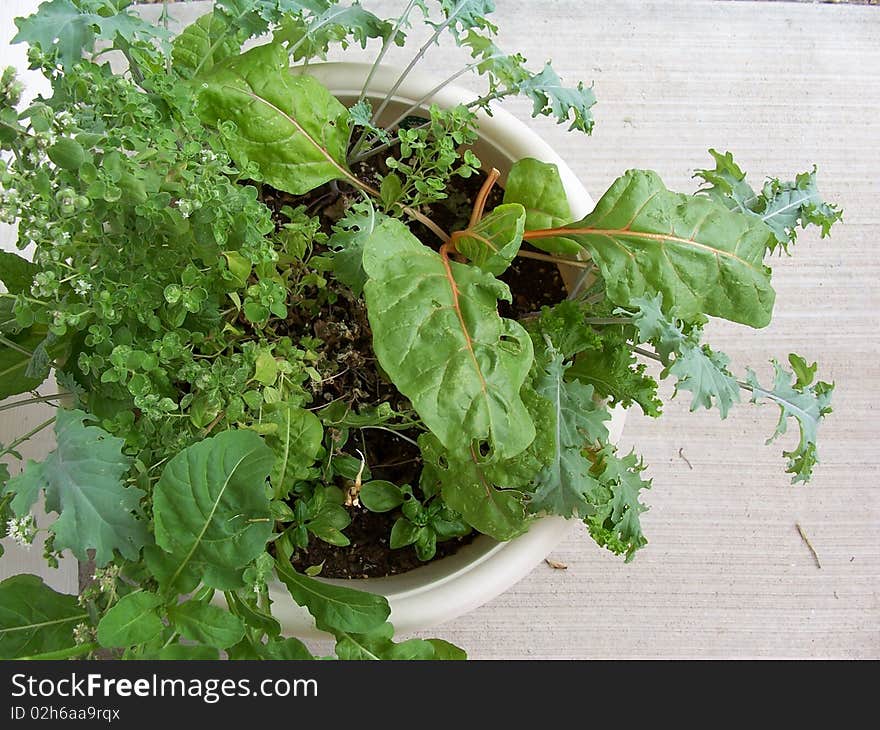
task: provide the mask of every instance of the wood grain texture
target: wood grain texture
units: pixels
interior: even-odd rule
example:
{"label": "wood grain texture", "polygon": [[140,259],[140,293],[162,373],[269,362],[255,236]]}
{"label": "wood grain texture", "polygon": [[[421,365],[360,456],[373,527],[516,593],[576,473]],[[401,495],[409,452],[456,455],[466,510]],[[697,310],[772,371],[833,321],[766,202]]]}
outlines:
{"label": "wood grain texture", "polygon": [[[502,47],[519,50],[537,65],[550,55],[562,77],[595,82],[597,127],[591,139],[568,133],[543,119],[529,123],[570,162],[589,190],[598,195],[627,167],[656,169],[671,188],[693,191],[692,169],[708,165],[707,147],[732,151],[755,183],[765,175],[790,175],[817,162],[824,194],[845,207],[845,222],[829,241],[805,234],[792,257],[774,263],[777,304],[773,324],[762,332],[716,321],[709,326],[708,341],[731,356],[738,371],[750,364],[766,378],[769,358],[795,351],[820,362],[824,378],[836,381],[835,410],[820,435],[821,464],[810,487],[789,485],[780,453],[790,440],[763,446],[777,418],[772,408],[741,405],[722,423],[716,413],[687,413],[687,399],[672,401],[659,421],[630,414],[622,444],[643,453],[655,482],[644,523],[650,543],[629,566],[596,548],[579,525],[552,557],[569,567],[563,571],[541,564],[525,580],[489,604],[432,632],[465,647],[473,658],[730,657],[880,657],[880,467],[874,399],[880,388],[877,329],[880,265],[872,253],[880,234],[880,12],[872,7],[744,2],[600,2],[596,0],[499,0],[497,16]],[[448,72],[465,54],[447,44],[430,52],[421,69],[428,73]],[[191,18],[206,9],[203,2],[173,6],[178,17]],[[389,16],[403,3],[380,0],[367,6]],[[529,104],[517,100],[505,107],[524,120],[529,118]],[[822,567],[818,567],[795,526],[799,523],[815,548]],[[14,425],[5,413],[0,418],[1,440]],[[370,59],[358,49],[345,52],[345,60]],[[10,573],[9,557],[0,562],[0,576]]]}

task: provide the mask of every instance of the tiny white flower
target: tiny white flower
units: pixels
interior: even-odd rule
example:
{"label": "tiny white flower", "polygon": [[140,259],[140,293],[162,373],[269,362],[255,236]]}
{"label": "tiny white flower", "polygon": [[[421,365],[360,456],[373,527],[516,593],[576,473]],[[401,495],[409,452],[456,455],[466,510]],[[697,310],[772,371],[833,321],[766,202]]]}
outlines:
{"label": "tiny white flower", "polygon": [[73,288],[76,293],[81,296],[85,296],[92,288],[92,283],[84,279],[76,279],[73,285]]}
{"label": "tiny white flower", "polygon": [[76,645],[81,645],[89,643],[94,640],[94,632],[91,626],[85,623],[78,623],[73,630],[73,635]]}
{"label": "tiny white flower", "polygon": [[19,518],[10,518],[7,522],[7,535],[24,548],[28,548],[32,544],[37,532],[37,528],[35,520],[33,516],[29,514]]}

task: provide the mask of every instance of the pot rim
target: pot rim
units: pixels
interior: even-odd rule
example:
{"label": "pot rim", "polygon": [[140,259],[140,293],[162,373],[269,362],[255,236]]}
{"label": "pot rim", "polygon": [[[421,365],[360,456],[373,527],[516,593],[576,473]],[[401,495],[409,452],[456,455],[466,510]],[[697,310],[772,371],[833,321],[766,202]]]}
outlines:
{"label": "pot rim", "polygon": [[[526,533],[502,544],[482,534],[453,554],[402,574],[380,578],[346,579],[320,579],[330,583],[384,595],[392,606],[390,619],[398,634],[424,629],[460,616],[492,600],[523,578],[550,553],[571,529],[572,521],[550,515],[535,521]],[[503,179],[512,163],[527,156],[557,165],[574,218],[583,217],[593,208],[593,200],[563,159],[529,127],[506,111],[493,109],[492,116],[478,110],[479,145],[492,148]],[[339,98],[357,98],[371,67],[369,63],[329,62],[290,69],[295,74],[306,73],[316,78]],[[282,583],[274,581],[268,585],[274,613],[285,632],[303,638],[328,638],[328,634],[317,629],[310,614],[295,603]],[[407,76],[392,98],[393,102],[408,106],[415,103],[436,86],[436,80],[427,75],[415,72]],[[470,101],[474,93],[450,84],[432,96],[423,106],[433,103],[446,108]],[[370,85],[372,95],[386,94],[397,80],[398,70],[389,66],[378,66]],[[619,439],[625,420],[623,408],[614,408],[608,425],[611,443]]]}

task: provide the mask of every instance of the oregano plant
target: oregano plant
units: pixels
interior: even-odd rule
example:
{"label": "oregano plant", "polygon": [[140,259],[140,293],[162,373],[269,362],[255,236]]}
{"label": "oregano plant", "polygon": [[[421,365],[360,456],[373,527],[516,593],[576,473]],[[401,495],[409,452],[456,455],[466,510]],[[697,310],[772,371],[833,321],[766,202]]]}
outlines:
{"label": "oregano plant", "polygon": [[[664,405],[645,363],[655,360],[694,409],[717,409],[722,418],[745,400],[779,408],[775,438],[797,431],[784,466],[794,482],[807,482],[818,462],[817,435],[834,391],[807,357],[783,353],[768,382],[703,341],[710,316],[761,329],[773,315],[772,256],[790,253],[801,230],[813,226],[824,238],[842,214],[818,192],[815,169],[754,188],[731,154],[710,150],[715,167],[697,171],[702,185],[692,194],[670,191],[653,170],[626,170],[580,220],[572,214],[557,166],[527,157],[503,172],[483,168],[472,146],[479,137],[478,113],[513,95],[577,135],[592,130],[593,90],[501,48],[490,0],[401,0],[399,16],[384,18],[349,0],[215,0],[208,14],[172,34],[166,7],[157,26],[142,19],[124,0],[48,0],[29,18],[19,18],[13,43],[27,43],[30,66],[47,77],[52,93],[25,102],[13,68],[0,77],[0,220],[18,224],[18,246],[34,254],[0,253],[0,412],[49,403],[55,415],[0,449],[0,530],[25,546],[42,533],[47,561],[89,560],[93,574],[78,596],[59,594],[34,575],[16,575],[0,583],[0,658],[309,659],[314,653],[272,615],[280,586],[331,636],[340,659],[462,659],[465,652],[439,639],[397,641],[386,598],[321,579],[397,573],[449,554],[479,534],[510,541],[547,514],[582,520],[597,544],[629,560],[648,542],[639,523],[651,481],[640,455],[618,451],[608,435],[612,408],[637,408],[656,418]],[[374,48],[376,57],[357,98],[338,98],[309,71],[335,47]],[[468,60],[407,109],[391,102],[407,75],[442,41],[462,47]],[[428,35],[386,94],[370,86],[390,47],[407,45],[414,26]],[[466,72],[479,76],[483,89],[468,103],[441,109],[432,97]],[[18,446],[51,429],[56,445],[42,461],[22,461]],[[530,268],[539,299],[512,273]],[[558,266],[574,276],[567,290],[551,275]],[[49,517],[36,522],[32,509],[42,499]],[[372,529],[376,546],[352,539]]]}

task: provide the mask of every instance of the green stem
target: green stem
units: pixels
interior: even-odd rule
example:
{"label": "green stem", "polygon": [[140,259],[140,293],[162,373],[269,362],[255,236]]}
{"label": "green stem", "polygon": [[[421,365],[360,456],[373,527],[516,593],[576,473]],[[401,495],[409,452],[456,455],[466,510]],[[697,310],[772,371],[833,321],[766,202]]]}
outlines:
{"label": "green stem", "polygon": [[37,654],[23,657],[17,657],[17,659],[22,661],[37,660],[60,660],[78,657],[90,653],[99,649],[100,645],[93,642],[72,647],[65,649]]}
{"label": "green stem", "polygon": [[6,292],[0,292],[0,297],[5,298],[17,299],[20,298],[25,301],[45,307],[48,305],[44,302],[21,294],[13,294]]}
{"label": "green stem", "polygon": [[369,425],[361,427],[361,430],[369,429],[385,431],[394,435],[401,439],[406,441],[418,448],[420,448],[418,442],[393,429],[381,426]]}
{"label": "green stem", "polygon": [[72,394],[66,392],[59,393],[26,399],[6,404],[0,405],[0,412],[21,406],[52,401]]}
{"label": "green stem", "polygon": [[629,324],[633,322],[632,318],[624,317],[587,317],[584,321],[590,325],[610,325]]}
{"label": "green stem", "polygon": [[21,346],[14,342],[0,335],[0,344],[4,345],[4,346],[16,351],[28,357],[33,357],[33,352],[21,347]]}
{"label": "green stem", "polygon": [[[415,56],[399,76],[384,98],[378,109],[372,114],[371,123],[376,126],[379,118],[390,103],[392,98],[412,70],[426,53],[429,48],[435,44],[440,36],[455,20],[459,12],[469,0],[461,0],[449,14],[445,21],[438,26],[432,35],[419,50]],[[365,133],[358,141],[351,153],[352,157],[357,155],[364,140]]]}
{"label": "green stem", "polygon": [[[394,138],[354,156],[354,149],[351,154],[351,165],[360,162],[383,152],[399,143],[399,138]],[[468,110],[485,104],[493,100],[499,99],[517,92],[508,89],[500,92],[494,92],[479,98],[465,105]],[[414,131],[424,129],[430,126],[430,122],[426,122],[412,128]]]}
{"label": "green stem", "polygon": [[661,363],[665,364],[664,360],[660,356],[655,353],[635,345],[632,349],[634,353],[638,354]]}
{"label": "green stem", "polygon": [[[502,56],[497,55],[474,62],[467,65],[437,85],[415,102],[394,120],[385,127],[386,131],[391,131],[402,121],[411,114],[423,107],[425,103],[431,99],[444,88],[461,76],[477,67],[485,62]],[[481,100],[477,99],[475,104]]]}
{"label": "green stem", "polygon": [[12,442],[1,451],[0,452],[0,457],[10,453],[16,449],[20,445],[41,431],[55,422],[56,418],[52,417],[39,425],[27,433]]}
{"label": "green stem", "polygon": [[543,261],[560,265],[589,270],[594,269],[594,265],[590,262],[573,259],[530,251],[524,250],[519,250],[516,255],[519,257]]}
{"label": "green stem", "polygon": [[[359,95],[357,104],[362,102],[366,96],[370,84],[387,51],[397,34],[400,28],[407,18],[415,5],[416,0],[409,0],[408,4],[396,22],[389,36],[384,40],[380,51],[373,63]],[[348,149],[351,142],[353,128],[350,128],[346,149]],[[364,137],[358,139],[358,144],[362,143]]]}

